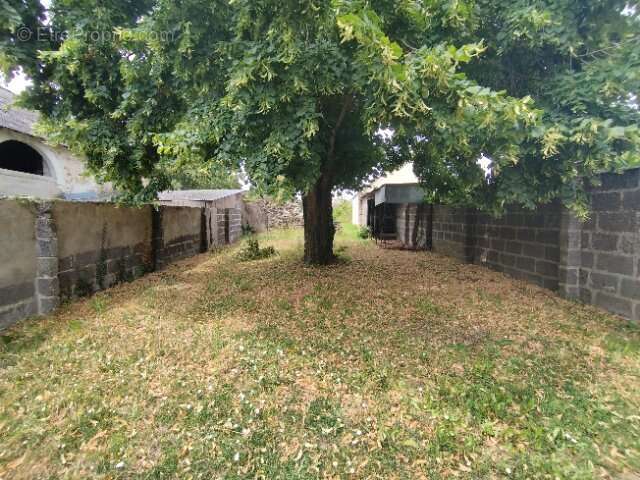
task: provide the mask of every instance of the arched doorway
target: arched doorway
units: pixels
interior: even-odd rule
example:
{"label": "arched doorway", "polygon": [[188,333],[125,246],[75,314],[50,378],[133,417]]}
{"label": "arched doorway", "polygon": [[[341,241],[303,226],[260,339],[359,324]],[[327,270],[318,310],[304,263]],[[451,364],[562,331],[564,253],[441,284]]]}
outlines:
{"label": "arched doorway", "polygon": [[51,174],[43,156],[36,150],[27,144],[19,141],[9,140],[4,142],[0,143],[0,168],[24,173],[42,176],[50,176]]}

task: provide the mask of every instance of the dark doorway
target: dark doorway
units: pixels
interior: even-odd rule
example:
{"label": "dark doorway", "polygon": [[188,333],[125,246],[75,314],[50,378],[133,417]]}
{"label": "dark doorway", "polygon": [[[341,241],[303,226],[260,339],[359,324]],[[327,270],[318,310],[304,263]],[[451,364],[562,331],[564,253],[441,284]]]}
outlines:
{"label": "dark doorway", "polygon": [[372,198],[367,201],[367,227],[373,232],[375,226],[376,212],[375,199]]}
{"label": "dark doorway", "polygon": [[397,205],[393,204],[384,203],[375,207],[373,233],[375,238],[382,240],[395,240],[397,237]]}
{"label": "dark doorway", "polygon": [[37,151],[28,145],[18,141],[11,140],[0,143],[0,168],[15,171],[42,176],[44,173],[44,159]]}

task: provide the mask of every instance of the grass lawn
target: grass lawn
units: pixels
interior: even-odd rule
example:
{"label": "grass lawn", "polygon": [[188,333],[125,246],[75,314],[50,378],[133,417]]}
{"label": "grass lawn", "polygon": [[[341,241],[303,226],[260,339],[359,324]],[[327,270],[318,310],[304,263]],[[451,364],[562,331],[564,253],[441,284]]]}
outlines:
{"label": "grass lawn", "polygon": [[562,300],[548,292],[476,266],[463,265],[438,254],[383,250],[343,233],[338,242],[341,262],[326,269],[307,268],[301,262],[302,235],[297,230],[262,237],[263,245],[275,245],[281,255],[267,260],[240,263],[232,250],[200,256],[139,280],[67,306],[54,316],[27,322],[0,337],[0,479],[323,478],[604,478],[637,479],[640,465],[640,329],[596,310]]}

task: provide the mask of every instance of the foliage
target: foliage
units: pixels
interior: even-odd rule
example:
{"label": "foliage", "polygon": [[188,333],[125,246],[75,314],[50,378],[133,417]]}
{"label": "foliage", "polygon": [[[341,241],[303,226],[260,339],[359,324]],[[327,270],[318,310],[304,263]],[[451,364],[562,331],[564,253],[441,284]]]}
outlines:
{"label": "foliage", "polygon": [[338,200],[334,205],[333,210],[334,218],[338,223],[343,224],[350,224],[352,221],[352,202],[345,200]]}
{"label": "foliage", "polygon": [[359,238],[364,240],[371,239],[373,235],[370,228],[366,226],[361,226],[358,231],[358,236]]}
{"label": "foliage", "polygon": [[169,267],[164,271],[65,307],[55,315],[24,323],[0,336],[0,478],[165,479],[186,478],[267,479],[370,478],[550,479],[633,478],[640,472],[640,328],[591,308],[552,297],[547,292],[484,269],[472,269],[444,256],[393,250],[381,254],[375,246],[338,234],[337,247],[346,247],[353,261],[337,263],[326,269],[308,269],[299,260],[302,239],[299,230],[273,233],[259,239],[276,246],[282,255],[263,262],[248,264],[236,261],[234,249]]}
{"label": "foliage", "polygon": [[[429,142],[419,144],[420,155],[428,156],[429,162],[418,162],[417,172],[428,184],[432,198],[485,206],[492,205],[498,209],[511,202],[533,206],[535,202],[545,202],[559,196],[579,214],[586,214],[584,189],[598,172],[617,170],[640,165],[640,114],[635,96],[640,89],[640,28],[636,2],[616,1],[523,1],[507,2],[475,1],[475,9],[464,19],[469,28],[467,39],[482,40],[486,47],[480,60],[468,63],[462,70],[480,84],[516,97],[530,96],[541,113],[535,126],[528,130],[518,146],[505,144],[501,151],[491,142],[483,150],[473,150],[473,144],[456,144],[458,124],[429,136]],[[488,185],[475,166],[459,160],[476,158],[481,152],[493,160]],[[483,135],[487,128],[493,128],[490,122],[477,125],[477,135]]]}
{"label": "foliage", "polygon": [[277,255],[277,252],[273,246],[269,246],[264,248],[260,248],[258,239],[255,236],[247,240],[244,247],[238,252],[237,257],[242,262],[261,260],[269,258]]}
{"label": "foliage", "polygon": [[257,233],[253,227],[251,225],[247,224],[243,224],[242,227],[242,235],[245,236],[251,236],[256,234]]}
{"label": "foliage", "polygon": [[240,189],[239,175],[235,172],[224,172],[204,167],[206,168],[188,168],[177,171],[171,175],[171,188],[175,190],[204,189]]}
{"label": "foliage", "polygon": [[[328,187],[355,188],[374,170],[381,171],[398,165],[410,156],[412,141],[455,126],[448,144],[469,145],[470,149],[500,141],[509,148],[523,139],[539,115],[526,95],[519,99],[485,88],[463,73],[462,66],[478,60],[486,46],[466,32],[473,29],[472,10],[464,3],[437,2],[429,8],[417,2],[378,1],[373,3],[339,0],[308,3],[295,0],[182,1],[147,0],[138,2],[52,0],[47,21],[40,21],[42,30],[58,42],[16,42],[13,30],[2,32],[7,46],[5,73],[20,64],[35,82],[26,102],[44,112],[48,136],[86,154],[93,172],[132,194],[132,200],[141,200],[168,186],[177,173],[200,164],[220,172],[243,167],[254,184],[277,194],[309,191],[323,176]],[[480,137],[474,125],[488,125]],[[394,131],[392,136],[381,134],[381,129]]]}
{"label": "foliage", "polygon": [[[218,172],[245,169],[254,185],[281,196],[295,192],[308,193],[324,179],[323,188],[356,188],[373,171],[385,171],[411,158],[432,199],[496,210],[511,202],[529,205],[559,197],[584,214],[581,178],[603,170],[615,170],[639,164],[640,116],[635,95],[640,89],[639,7],[628,0],[529,0],[403,1],[324,0],[310,3],[293,0],[188,0],[98,1],[52,0],[47,18],[39,1],[1,0],[0,65],[7,75],[22,67],[36,82],[25,103],[44,111],[49,137],[86,154],[93,172],[141,200],[168,186],[181,171],[200,168]],[[17,28],[23,24],[40,33],[28,41],[19,41]],[[477,161],[484,154],[492,160],[489,179]]]}
{"label": "foliage", "polygon": [[345,200],[340,200],[334,204],[333,209],[334,222],[340,230],[343,235],[352,238],[359,238],[359,230],[357,226],[352,223],[352,202]]}

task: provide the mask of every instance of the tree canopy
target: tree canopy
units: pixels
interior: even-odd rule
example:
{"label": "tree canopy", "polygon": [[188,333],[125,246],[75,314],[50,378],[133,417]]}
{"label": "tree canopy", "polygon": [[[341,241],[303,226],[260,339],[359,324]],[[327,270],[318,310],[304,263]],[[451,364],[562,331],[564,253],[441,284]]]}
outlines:
{"label": "tree canopy", "polygon": [[[638,92],[640,53],[638,7],[618,0],[316,0],[81,0],[53,0],[46,14],[37,0],[0,0],[0,64],[7,75],[21,67],[35,81],[24,102],[44,112],[47,135],[86,155],[92,172],[138,200],[149,199],[183,169],[204,166],[222,171],[243,167],[253,184],[272,193],[303,193],[308,222],[307,238],[326,239],[320,250],[330,251],[333,233],[324,212],[331,209],[326,190],[357,187],[374,171],[383,172],[411,159],[432,200],[497,210],[512,202],[529,205],[559,197],[583,213],[581,177],[638,163],[640,117],[634,95]],[[489,178],[477,162],[482,154],[493,160]],[[38,34],[19,37],[25,27]]]}

